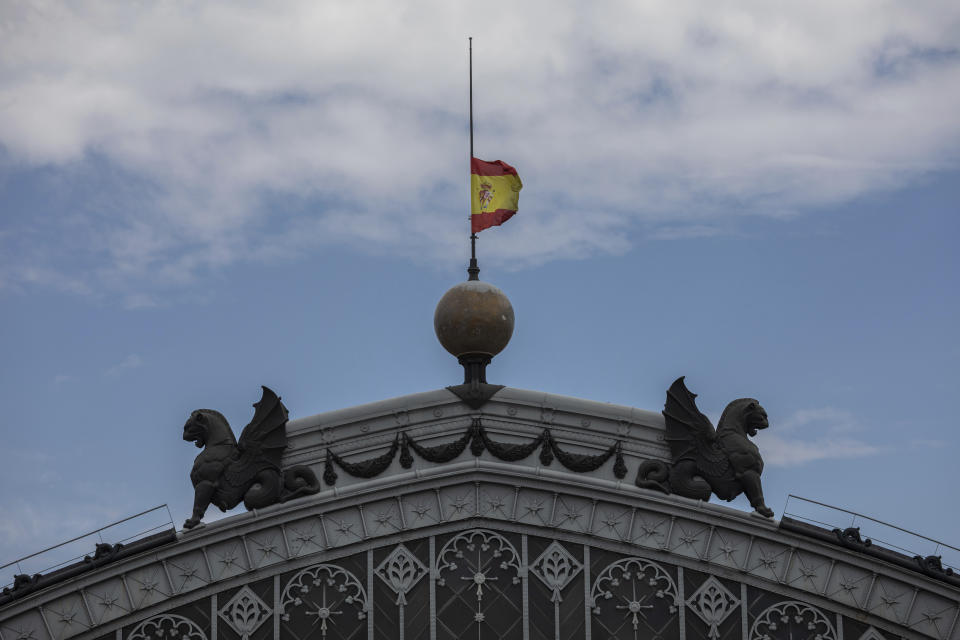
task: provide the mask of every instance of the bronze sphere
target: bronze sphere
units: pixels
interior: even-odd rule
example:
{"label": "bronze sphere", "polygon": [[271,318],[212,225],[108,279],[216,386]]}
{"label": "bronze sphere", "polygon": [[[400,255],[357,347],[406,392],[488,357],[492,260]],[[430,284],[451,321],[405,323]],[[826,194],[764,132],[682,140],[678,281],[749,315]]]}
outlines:
{"label": "bronze sphere", "polygon": [[435,309],[434,323],[436,334],[441,344],[449,353],[459,358],[468,355],[483,355],[492,357],[503,350],[511,338],[514,326],[514,312],[508,297],[496,286],[477,280],[461,282],[446,292]]}

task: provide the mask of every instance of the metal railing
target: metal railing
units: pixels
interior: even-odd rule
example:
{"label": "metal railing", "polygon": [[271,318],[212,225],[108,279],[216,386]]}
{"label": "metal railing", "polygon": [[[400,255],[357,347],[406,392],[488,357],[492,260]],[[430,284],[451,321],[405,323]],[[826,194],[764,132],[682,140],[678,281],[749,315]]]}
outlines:
{"label": "metal railing", "polygon": [[117,521],[105,526],[0,566],[0,586],[5,587],[12,586],[16,574],[44,574],[81,561],[86,556],[93,556],[97,543],[124,544],[144,537],[163,529],[174,528],[172,515],[166,503]]}
{"label": "metal railing", "polygon": [[944,568],[951,568],[956,573],[960,573],[960,549],[945,543],[869,516],[853,511],[813,500],[789,494],[782,515],[831,530],[835,528],[842,530],[851,527],[859,527],[862,539],[871,539],[873,543],[908,556],[941,556]]}

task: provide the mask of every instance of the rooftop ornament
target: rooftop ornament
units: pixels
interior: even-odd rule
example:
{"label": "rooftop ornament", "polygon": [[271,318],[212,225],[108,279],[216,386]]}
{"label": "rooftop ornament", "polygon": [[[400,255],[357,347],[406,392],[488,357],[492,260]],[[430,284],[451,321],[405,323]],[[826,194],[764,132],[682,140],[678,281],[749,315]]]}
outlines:
{"label": "rooftop ornament", "polygon": [[478,409],[504,386],[487,384],[486,367],[508,344],[514,329],[514,311],[509,299],[497,286],[478,280],[479,269],[473,257],[469,270],[470,279],[455,286],[446,292],[437,305],[434,317],[434,328],[441,345],[464,366],[464,384],[447,388],[473,409]]}
{"label": "rooftop ornament", "polygon": [[711,493],[728,502],[744,492],[752,507],[762,516],[773,517],[774,513],[765,503],[761,483],[763,461],[758,448],[749,438],[768,427],[767,413],[754,398],[740,398],[729,403],[723,413],[716,430],[707,417],[700,412],[695,403],[696,394],[689,392],[682,377],[675,381],[668,391],[663,414],[666,426],[666,439],[669,443],[673,460],[671,465],[659,460],[647,460],[639,466],[636,482],[637,486],[708,502]]}
{"label": "rooftop ornament", "polygon": [[308,466],[297,466],[286,469],[281,469],[281,456],[287,445],[286,430],[288,412],[278,396],[267,387],[263,387],[262,400],[254,404],[255,412],[253,419],[243,430],[238,441],[234,436],[229,424],[221,413],[206,408],[193,411],[184,426],[183,439],[194,443],[203,450],[196,458],[190,477],[195,490],[195,498],[192,515],[183,525],[188,529],[198,526],[208,506],[212,503],[225,512],[242,502],[249,511],[318,492],[321,484]]}

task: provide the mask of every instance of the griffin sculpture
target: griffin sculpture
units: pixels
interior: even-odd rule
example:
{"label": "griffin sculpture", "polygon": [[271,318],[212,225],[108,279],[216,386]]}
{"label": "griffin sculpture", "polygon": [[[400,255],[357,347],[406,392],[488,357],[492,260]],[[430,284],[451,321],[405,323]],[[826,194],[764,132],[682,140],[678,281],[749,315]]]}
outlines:
{"label": "griffin sculpture", "polygon": [[281,469],[281,455],[287,445],[285,428],[289,414],[278,396],[267,387],[263,387],[263,395],[259,402],[254,404],[255,412],[253,419],[243,430],[237,442],[228,422],[221,413],[206,408],[193,411],[184,426],[183,439],[194,443],[203,450],[196,458],[190,475],[195,491],[195,497],[192,516],[184,522],[184,528],[189,529],[198,525],[209,505],[214,504],[225,512],[242,502],[249,511],[320,491],[320,484],[312,470],[305,466],[297,466],[286,469]]}
{"label": "griffin sculpture", "polygon": [[764,502],[761,480],[763,462],[757,446],[748,438],[756,435],[757,431],[768,427],[767,413],[756,399],[748,398],[737,399],[727,405],[715,430],[707,417],[698,410],[695,402],[696,394],[689,392],[681,376],[669,387],[663,412],[666,426],[666,437],[673,459],[670,465],[662,461],[646,461],[639,466],[636,482],[637,486],[707,501],[712,493],[727,502],[744,492],[752,505],[761,516],[772,517],[774,513]]}

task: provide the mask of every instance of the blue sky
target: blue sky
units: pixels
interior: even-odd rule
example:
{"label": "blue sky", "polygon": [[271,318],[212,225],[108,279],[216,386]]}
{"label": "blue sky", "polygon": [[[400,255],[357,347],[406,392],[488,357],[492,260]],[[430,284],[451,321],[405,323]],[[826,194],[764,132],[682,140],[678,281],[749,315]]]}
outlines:
{"label": "blue sky", "polygon": [[241,429],[263,383],[279,392],[295,417],[458,383],[462,372],[433,336],[432,311],[445,290],[465,277],[467,219],[466,35],[474,35],[477,156],[513,163],[525,182],[518,216],[479,237],[482,276],[509,294],[518,317],[513,341],[488,369],[491,382],[659,410],[669,383],[682,374],[714,419],[734,397],[756,396],[770,413],[772,428],[759,436],[768,501],[779,516],[788,492],[847,507],[960,546],[955,391],[960,385],[958,215],[960,211],[960,10],[945,3],[806,3],[798,7],[749,2],[737,8],[611,2],[598,11],[577,4],[530,3],[507,25],[451,3],[289,3],[279,10],[251,3],[117,6],[11,2],[0,8],[0,394],[6,408],[0,421],[0,563],[160,503],[169,503],[178,524],[188,515],[192,494],[188,474],[196,450],[179,438],[182,424],[193,408],[217,408]]}

